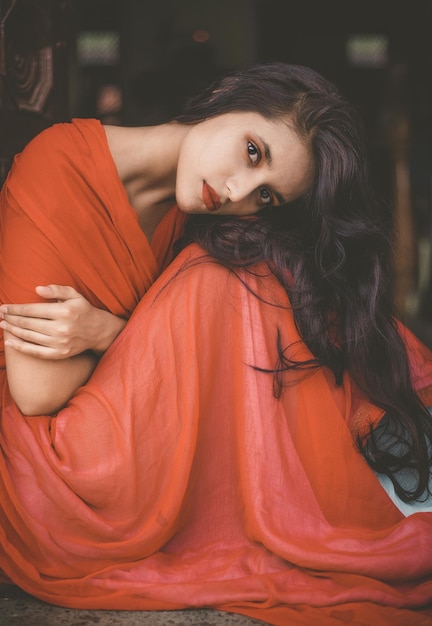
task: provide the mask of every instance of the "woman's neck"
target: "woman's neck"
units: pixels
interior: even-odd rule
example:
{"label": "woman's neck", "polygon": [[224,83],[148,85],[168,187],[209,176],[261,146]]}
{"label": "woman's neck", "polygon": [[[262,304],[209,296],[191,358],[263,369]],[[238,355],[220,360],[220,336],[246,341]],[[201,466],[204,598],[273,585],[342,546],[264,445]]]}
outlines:
{"label": "woman's neck", "polygon": [[142,230],[150,240],[157,226],[165,214],[175,202],[175,188],[178,158],[182,141],[190,128],[176,123],[170,123],[157,126],[147,127],[122,127],[106,126],[106,132],[109,146],[120,178],[126,190],[131,205],[137,213]]}

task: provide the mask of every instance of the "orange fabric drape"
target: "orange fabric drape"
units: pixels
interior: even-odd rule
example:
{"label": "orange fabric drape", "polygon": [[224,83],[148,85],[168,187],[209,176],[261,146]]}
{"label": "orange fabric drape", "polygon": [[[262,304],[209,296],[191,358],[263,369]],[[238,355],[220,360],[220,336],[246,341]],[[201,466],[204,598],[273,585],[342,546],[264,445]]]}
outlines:
{"label": "orange fabric drape", "polygon": [[[273,398],[272,377],[252,367],[272,368],[276,361],[276,334],[280,328],[284,344],[293,344],[297,354],[309,355],[299,338],[288,306],[285,294],[264,266],[242,276],[249,286],[207,258],[195,244],[183,251],[149,289],[161,264],[140,234],[109,157],[100,127],[90,121],[65,131],[80,136],[93,131],[101,153],[93,164],[94,145],[76,187],[91,179],[88,169],[98,168],[80,207],[106,206],[123,201],[125,221],[118,230],[113,215],[98,243],[78,218],[89,242],[84,250],[72,249],[74,225],[67,241],[41,228],[33,262],[43,269],[41,276],[32,266],[30,279],[16,266],[13,240],[7,248],[15,262],[1,265],[1,299],[29,298],[33,284],[70,281],[95,302],[126,316],[147,288],[126,327],[101,360],[90,380],[56,417],[23,418],[11,398],[3,375],[0,439],[0,566],[12,582],[43,600],[70,607],[142,610],[211,607],[247,614],[274,625],[395,624],[432,624],[432,549],[432,513],[418,513],[405,518],[388,497],[376,477],[355,449],[352,432],[379,414],[360,397],[347,376],[339,388],[324,369],[305,375],[289,373],[281,400]],[[3,241],[19,236],[19,220],[7,222],[36,196],[18,178],[28,173],[23,154],[3,191],[4,213]],[[432,354],[401,326],[408,347],[416,386],[426,390],[432,383]],[[56,194],[66,202],[77,196],[66,169]],[[163,241],[179,223],[173,210],[158,235]],[[70,271],[71,257],[62,257],[69,244],[77,258]],[[80,157],[71,153],[71,170]],[[169,258],[161,245],[158,258]]]}

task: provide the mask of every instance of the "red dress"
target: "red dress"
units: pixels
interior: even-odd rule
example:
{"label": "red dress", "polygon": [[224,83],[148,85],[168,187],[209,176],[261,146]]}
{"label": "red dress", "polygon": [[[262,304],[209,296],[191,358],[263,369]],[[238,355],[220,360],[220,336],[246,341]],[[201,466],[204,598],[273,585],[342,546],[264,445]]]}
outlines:
{"label": "red dress", "polygon": [[[182,217],[175,208],[162,223],[151,248],[142,234],[117,175],[99,122],[86,120],[44,131],[19,158],[2,192],[2,227],[1,301],[34,301],[34,284],[72,284],[94,303],[126,316],[135,309],[125,329],[103,357],[90,380],[56,417],[23,417],[11,399],[3,371],[0,440],[0,567],[12,582],[45,601],[69,607],[140,610],[210,607],[247,614],[274,625],[347,624],[383,625],[432,624],[432,513],[417,513],[405,518],[388,496],[353,444],[353,432],[381,414],[358,395],[347,376],[338,388],[325,368],[307,376],[289,373],[281,400],[273,398],[272,377],[252,367],[272,368],[276,361],[276,333],[280,327],[285,345],[295,343],[296,356],[309,354],[299,339],[290,311],[271,304],[287,304],[286,295],[263,265],[243,278],[263,299],[256,298],[237,277],[210,260],[196,244],[185,250],[149,288],[170,257],[170,243],[181,227]],[[432,382],[432,354],[404,329],[416,386],[427,398]]]}

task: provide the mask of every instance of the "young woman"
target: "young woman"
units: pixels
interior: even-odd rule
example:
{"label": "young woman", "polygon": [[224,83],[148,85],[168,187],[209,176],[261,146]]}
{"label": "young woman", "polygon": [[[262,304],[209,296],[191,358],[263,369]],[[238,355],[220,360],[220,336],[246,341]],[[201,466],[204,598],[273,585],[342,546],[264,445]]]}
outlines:
{"label": "young woman", "polygon": [[[395,318],[391,298],[388,223],[372,197],[359,121],[334,87],[310,69],[280,64],[257,66],[224,79],[190,104],[187,112],[169,125],[139,129],[103,128],[95,120],[78,120],[46,130],[19,155],[2,192],[2,257],[0,269],[7,366],[2,385],[0,492],[0,566],[13,582],[48,602],[77,607],[158,609],[204,606],[246,613],[272,624],[407,623],[410,619],[432,624],[431,514],[428,510],[431,426],[432,355]],[[37,289],[40,297],[59,301],[33,303],[36,285],[50,285]]]}

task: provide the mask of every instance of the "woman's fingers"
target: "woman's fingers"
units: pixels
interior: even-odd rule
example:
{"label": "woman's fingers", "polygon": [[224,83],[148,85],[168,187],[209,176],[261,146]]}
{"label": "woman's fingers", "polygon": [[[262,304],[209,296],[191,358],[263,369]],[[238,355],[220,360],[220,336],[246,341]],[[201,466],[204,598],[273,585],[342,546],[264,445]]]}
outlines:
{"label": "woman's fingers", "polygon": [[5,319],[0,322],[0,326],[7,334],[7,339],[6,344],[14,349],[32,356],[38,356],[42,358],[66,358],[72,355],[73,346],[71,343],[67,326],[47,320],[35,318],[22,318],[14,316],[9,316],[14,321],[10,322]]}
{"label": "woman's fingers", "polygon": [[50,319],[54,319],[58,317],[62,310],[62,306],[61,303],[33,303],[29,304],[12,304],[2,305],[0,308],[1,318],[11,321],[12,316],[16,322],[17,318],[25,319],[29,318]]}
{"label": "woman's fingers", "polygon": [[0,318],[7,319],[7,316],[18,316],[22,318],[56,319],[64,315],[69,309],[62,306],[62,302],[81,298],[81,295],[73,288],[69,286],[51,285],[45,286],[37,286],[35,290],[42,297],[51,300],[51,302],[45,303],[6,304],[0,305]]}
{"label": "woman's fingers", "polygon": [[41,296],[51,300],[51,302],[43,303],[7,304],[0,306],[0,318],[5,320],[14,326],[36,330],[43,332],[45,327],[30,320],[53,320],[70,319],[75,305],[71,301],[68,305],[66,301],[82,299],[82,297],[74,288],[67,286],[49,285],[36,287],[36,292]]}
{"label": "woman's fingers", "polygon": [[51,301],[44,303],[6,304],[0,307],[0,326],[7,334],[7,345],[21,352],[42,358],[66,358],[86,349],[79,335],[83,312],[88,310],[88,304],[74,288],[68,286],[48,285],[35,288],[39,295]]}
{"label": "woman's fingers", "polygon": [[[36,287],[37,294],[49,301],[45,302],[20,304],[7,304],[0,307],[0,328],[8,333],[8,345],[22,352],[43,358],[66,358],[91,349],[100,355],[108,348],[124,327],[126,320],[102,309],[92,306],[87,299],[70,286],[47,285]],[[39,346],[40,350],[34,347]]]}
{"label": "woman's fingers", "polygon": [[65,358],[65,356],[61,354],[58,348],[54,348],[47,346],[22,340],[15,336],[10,338],[12,336],[8,335],[5,341],[5,346],[8,346],[19,352],[23,353],[27,355],[39,358],[52,360]]}
{"label": "woman's fingers", "polygon": [[52,285],[41,286],[37,286],[35,290],[42,297],[49,299],[60,300],[62,301],[76,298],[80,298],[81,296],[73,287],[69,286],[65,286],[52,284]]}
{"label": "woman's fingers", "polygon": [[6,331],[13,336],[28,342],[37,343],[42,345],[51,346],[55,344],[61,348],[62,340],[65,341],[68,337],[67,327],[63,327],[57,323],[54,329],[51,321],[45,320],[41,320],[37,318],[23,318],[12,316],[9,318],[0,322],[0,328]]}
{"label": "woman's fingers", "polygon": [[[53,330],[53,326],[52,319],[33,317],[24,317],[17,315],[9,315],[8,313],[0,323],[0,328],[4,329],[13,334],[23,338],[27,332],[34,332],[42,334],[42,335],[51,334]],[[56,334],[62,335],[61,329],[57,323],[56,328]]]}

